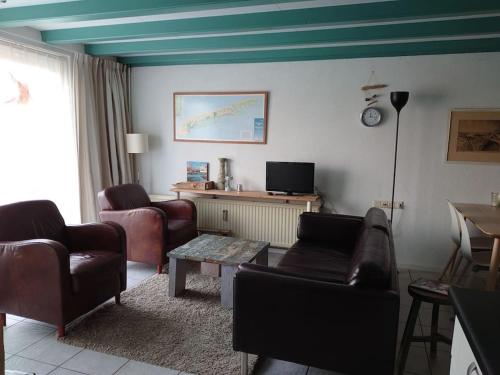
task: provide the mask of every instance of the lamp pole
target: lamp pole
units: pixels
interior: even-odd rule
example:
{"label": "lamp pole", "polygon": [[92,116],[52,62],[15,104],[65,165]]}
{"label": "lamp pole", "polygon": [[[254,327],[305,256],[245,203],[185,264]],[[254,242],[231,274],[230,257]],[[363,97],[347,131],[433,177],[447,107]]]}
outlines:
{"label": "lamp pole", "polygon": [[399,127],[400,113],[401,109],[405,106],[408,101],[409,96],[409,92],[403,91],[397,91],[395,92],[391,92],[390,95],[391,102],[397,112],[396,134],[395,143],[394,159],[393,174],[392,193],[391,202],[391,213],[390,217],[391,225],[392,227],[393,219],[394,204],[396,175],[397,163],[398,142],[399,132]]}

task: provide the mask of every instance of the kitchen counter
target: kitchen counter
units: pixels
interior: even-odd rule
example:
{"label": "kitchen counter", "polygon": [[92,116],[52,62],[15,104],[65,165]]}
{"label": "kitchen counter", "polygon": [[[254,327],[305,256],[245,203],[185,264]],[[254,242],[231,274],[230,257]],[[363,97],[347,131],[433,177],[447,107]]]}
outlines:
{"label": "kitchen counter", "polygon": [[488,292],[452,287],[450,290],[450,297],[455,309],[456,314],[458,319],[481,370],[483,375],[500,375],[500,292]]}

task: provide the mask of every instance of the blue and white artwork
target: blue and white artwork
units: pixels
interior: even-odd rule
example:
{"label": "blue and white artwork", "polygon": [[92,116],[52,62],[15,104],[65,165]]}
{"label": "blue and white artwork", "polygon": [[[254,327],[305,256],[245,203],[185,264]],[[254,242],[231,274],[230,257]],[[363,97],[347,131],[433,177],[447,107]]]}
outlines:
{"label": "blue and white artwork", "polygon": [[178,93],[174,94],[175,109],[174,118],[175,129],[174,133],[176,141],[190,141],[234,143],[266,143],[267,123],[267,92],[258,93]]}

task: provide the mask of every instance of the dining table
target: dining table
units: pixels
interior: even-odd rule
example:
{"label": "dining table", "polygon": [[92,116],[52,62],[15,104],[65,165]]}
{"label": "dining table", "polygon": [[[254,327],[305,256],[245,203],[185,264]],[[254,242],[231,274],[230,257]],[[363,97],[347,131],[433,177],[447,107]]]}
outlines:
{"label": "dining table", "polygon": [[487,290],[495,290],[500,262],[500,207],[484,204],[462,203],[453,203],[456,209],[468,220],[485,235],[494,239],[493,244],[489,268],[489,272],[486,287]]}

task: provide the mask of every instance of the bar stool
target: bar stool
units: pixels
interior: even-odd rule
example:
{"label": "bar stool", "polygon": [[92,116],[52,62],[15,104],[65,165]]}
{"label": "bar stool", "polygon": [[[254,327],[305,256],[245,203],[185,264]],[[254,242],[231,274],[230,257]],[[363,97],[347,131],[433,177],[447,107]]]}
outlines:
{"label": "bar stool", "polygon": [[[397,362],[397,375],[402,375],[404,371],[411,342],[431,342],[431,357],[434,358],[437,353],[437,343],[442,342],[451,345],[451,339],[443,335],[438,332],[439,311],[440,305],[452,305],[447,296],[421,289],[410,284],[408,287],[408,292],[413,298],[411,308],[408,317],[403,336]],[[431,331],[430,336],[413,336],[413,334],[421,305],[422,301],[433,304],[432,310]]]}

